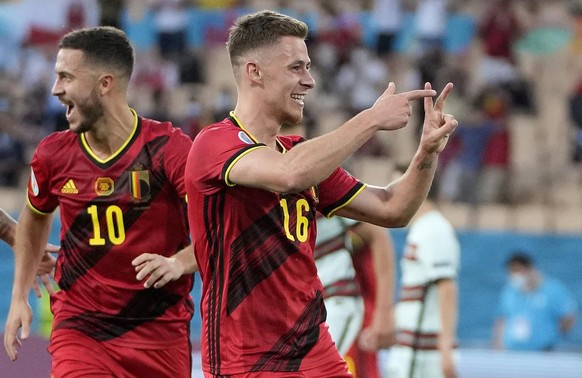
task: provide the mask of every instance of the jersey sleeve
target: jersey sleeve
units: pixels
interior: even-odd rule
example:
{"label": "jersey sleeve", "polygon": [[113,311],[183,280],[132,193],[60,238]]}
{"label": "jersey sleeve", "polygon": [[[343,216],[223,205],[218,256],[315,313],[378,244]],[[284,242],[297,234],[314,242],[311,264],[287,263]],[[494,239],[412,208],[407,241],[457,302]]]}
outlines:
{"label": "jersey sleeve", "polygon": [[170,140],[165,149],[164,169],[168,178],[176,190],[180,197],[185,197],[186,193],[184,181],[184,173],[188,154],[192,144],[191,139],[178,128],[174,128],[171,132]]}
{"label": "jersey sleeve", "polygon": [[216,192],[225,186],[233,186],[236,185],[229,181],[228,176],[231,169],[236,163],[241,158],[250,152],[260,148],[266,148],[266,144],[254,142],[242,129],[235,126],[231,126],[224,124],[216,124],[208,127],[198,134],[194,141],[188,158],[190,161],[188,174],[194,185],[199,192],[206,194],[211,194]]}
{"label": "jersey sleeve", "polygon": [[51,192],[50,177],[51,177],[49,164],[51,155],[51,151],[47,151],[46,139],[39,143],[35,151],[30,164],[31,170],[27,190],[27,202],[29,207],[37,213],[46,214],[53,212],[59,205],[58,197]]}
{"label": "jersey sleeve", "polygon": [[459,256],[459,245],[455,235],[449,229],[442,227],[426,227],[420,244],[418,250],[420,255],[419,258],[423,260],[426,266],[429,281],[436,281],[442,279],[456,279],[458,274]]}
{"label": "jersey sleeve", "polygon": [[319,211],[328,218],[334,215],[334,213],[351,202],[366,186],[339,166],[329,177],[319,184]]}

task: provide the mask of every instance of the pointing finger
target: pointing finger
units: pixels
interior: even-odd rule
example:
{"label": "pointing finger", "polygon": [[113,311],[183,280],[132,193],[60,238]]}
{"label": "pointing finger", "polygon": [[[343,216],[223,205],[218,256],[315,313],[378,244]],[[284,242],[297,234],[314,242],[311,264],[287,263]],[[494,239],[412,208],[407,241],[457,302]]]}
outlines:
{"label": "pointing finger", "polygon": [[414,90],[402,93],[407,99],[409,101],[415,100],[427,97],[432,97],[437,95],[436,91],[431,89],[424,89],[422,90]]}

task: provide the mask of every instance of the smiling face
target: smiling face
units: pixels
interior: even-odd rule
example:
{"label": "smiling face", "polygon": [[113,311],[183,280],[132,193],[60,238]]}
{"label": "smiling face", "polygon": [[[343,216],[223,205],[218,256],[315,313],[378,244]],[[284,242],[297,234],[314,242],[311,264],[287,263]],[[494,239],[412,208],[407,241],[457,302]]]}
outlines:
{"label": "smiling face", "polygon": [[306,45],[303,39],[295,37],[286,36],[281,38],[275,45],[264,48],[260,54],[257,64],[262,76],[263,98],[265,108],[281,124],[296,124],[302,122],[305,95],[315,86],[315,82],[309,71],[312,63],[309,58]]}
{"label": "smiling face", "polygon": [[84,54],[81,50],[71,49],[61,49],[58,54],[55,66],[55,70],[57,77],[52,89],[52,94],[58,97],[61,102],[66,106],[66,117],[69,123],[69,129],[76,133],[82,133],[92,130],[97,122],[103,117],[104,113],[103,105],[100,100],[99,91],[100,79],[97,72],[92,69],[89,65],[85,63]]}

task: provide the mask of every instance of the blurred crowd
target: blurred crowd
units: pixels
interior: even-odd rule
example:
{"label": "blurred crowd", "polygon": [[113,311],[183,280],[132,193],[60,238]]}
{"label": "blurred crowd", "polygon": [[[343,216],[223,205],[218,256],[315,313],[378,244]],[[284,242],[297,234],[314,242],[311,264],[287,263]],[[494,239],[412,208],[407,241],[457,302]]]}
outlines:
{"label": "blurred crowd", "polygon": [[[582,7],[575,0],[359,0],[279,0],[53,0],[0,1],[0,138],[0,186],[23,186],[31,151],[43,135],[68,128],[61,103],[50,94],[54,76],[53,66],[59,38],[67,31],[81,26],[110,25],[124,29],[138,49],[129,102],[143,116],[172,121],[193,137],[205,125],[225,117],[232,108],[236,94],[225,48],[229,25],[241,13],[267,8],[280,10],[304,20],[310,26],[309,47],[317,86],[307,100],[305,128],[308,137],[318,135],[372,104],[392,80],[400,91],[422,87],[429,80],[438,91],[450,80],[456,86],[446,112],[454,113],[460,124],[440,162],[436,184],[440,201],[476,203],[487,202],[511,203],[523,200],[524,191],[517,190],[514,182],[519,158],[532,165],[548,180],[558,179],[582,158],[582,64]],[[423,109],[419,102],[412,125],[403,131],[378,135],[347,162],[347,167],[369,182],[383,181],[390,168],[409,161],[419,135]],[[512,149],[520,145],[519,119],[535,138],[520,154]]]}

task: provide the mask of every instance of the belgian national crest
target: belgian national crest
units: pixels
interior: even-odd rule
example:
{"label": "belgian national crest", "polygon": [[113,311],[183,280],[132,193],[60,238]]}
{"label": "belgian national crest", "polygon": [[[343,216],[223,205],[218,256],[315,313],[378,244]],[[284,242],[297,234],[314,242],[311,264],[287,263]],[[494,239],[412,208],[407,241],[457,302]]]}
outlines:
{"label": "belgian national crest", "polygon": [[149,171],[142,164],[138,163],[133,168],[129,173],[130,193],[133,199],[140,202],[149,200],[150,194],[150,184]]}

